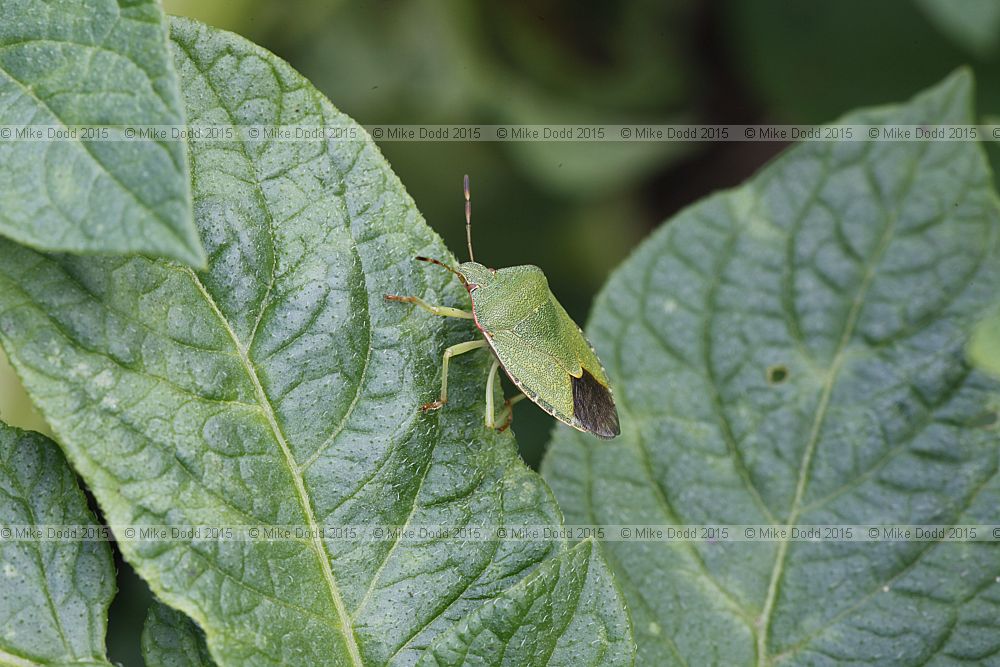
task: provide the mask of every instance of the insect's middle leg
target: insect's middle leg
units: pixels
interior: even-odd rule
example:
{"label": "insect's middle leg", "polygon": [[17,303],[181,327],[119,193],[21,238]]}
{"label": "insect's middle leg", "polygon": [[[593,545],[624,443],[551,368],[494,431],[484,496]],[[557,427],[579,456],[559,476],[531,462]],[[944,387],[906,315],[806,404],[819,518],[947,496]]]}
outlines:
{"label": "insect's middle leg", "polygon": [[494,428],[494,383],[498,373],[499,363],[499,359],[494,359],[488,375],[486,387],[486,396],[485,423],[488,428]]}
{"label": "insect's middle leg", "polygon": [[499,360],[494,359],[488,377],[486,389],[486,399],[485,422],[487,428],[495,428],[500,431],[505,430],[509,425],[512,418],[512,406],[527,396],[522,393],[512,399],[506,400],[499,416],[503,422],[501,426],[497,429],[496,424],[500,421],[494,413],[495,408],[494,403],[494,384],[495,380],[498,375],[499,364]]}
{"label": "insect's middle leg", "polygon": [[447,348],[443,355],[442,370],[441,391],[439,400],[421,406],[421,410],[426,411],[434,410],[443,406],[447,401],[447,384],[449,360],[454,356],[485,347],[487,346],[487,342],[483,339],[456,344]]}

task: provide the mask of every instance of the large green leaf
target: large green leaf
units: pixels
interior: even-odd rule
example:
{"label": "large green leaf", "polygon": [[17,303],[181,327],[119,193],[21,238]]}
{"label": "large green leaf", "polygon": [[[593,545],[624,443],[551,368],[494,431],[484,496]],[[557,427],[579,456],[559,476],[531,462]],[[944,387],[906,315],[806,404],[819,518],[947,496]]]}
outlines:
{"label": "large green leaf", "polygon": [[[104,648],[108,609],[115,591],[115,575],[108,543],[95,534],[81,535],[85,540],[47,539],[49,529],[65,525],[69,531],[90,526],[99,529],[73,474],[55,443],[40,435],[0,424],[0,525],[5,531],[0,538],[0,665],[23,667],[47,665],[109,665]],[[42,531],[45,539],[33,540],[7,534],[8,530],[27,527]]]}
{"label": "large green leaf", "polygon": [[[0,0],[0,125],[35,125],[64,130],[77,126],[134,125],[180,125],[184,123],[183,108],[171,60],[164,17],[156,0],[99,0],[44,2],[40,0]],[[204,264],[204,252],[191,216],[190,179],[182,141],[114,141],[82,136],[65,140],[18,140],[0,135],[0,234],[42,250],[82,253],[139,253],[176,259],[197,266]]]}
{"label": "large green leaf", "polygon": [[946,0],[916,0],[917,4],[942,31],[977,55],[984,57],[988,57],[995,53],[1000,31],[1000,4],[994,0],[966,0],[960,3]]}
{"label": "large green leaf", "polygon": [[[1000,500],[996,419],[1000,396],[996,383],[966,367],[962,354],[970,324],[1000,288],[1000,215],[981,147],[973,142],[857,142],[797,145],[740,188],[712,197],[683,212],[657,232],[616,272],[597,302],[589,330],[616,386],[623,426],[622,438],[600,448],[589,438],[560,429],[542,469],[571,521],[619,524],[916,524],[995,523]],[[997,661],[1000,656],[1000,547],[997,543],[881,542],[610,542],[605,551],[632,612],[641,665],[950,664]],[[971,76],[961,72],[906,105],[854,114],[846,120],[861,123],[971,123]]]}
{"label": "large green leaf", "polygon": [[147,667],[214,667],[206,645],[203,633],[192,621],[183,614],[160,603],[154,603],[149,610],[143,630],[141,643],[143,656]]}
{"label": "large green leaf", "polygon": [[[488,539],[494,525],[553,524],[562,520],[549,490],[517,457],[514,439],[482,425],[487,355],[470,355],[452,364],[450,404],[426,416],[416,408],[436,393],[443,347],[476,335],[468,321],[449,321],[382,299],[386,292],[420,294],[432,302],[461,305],[466,293],[448,272],[412,260],[418,254],[454,260],[438,237],[429,229],[369,138],[282,61],[243,39],[178,19],[171,30],[190,122],[312,126],[355,139],[190,143],[196,219],[210,256],[206,272],[141,258],[81,258],[42,255],[9,243],[0,247],[0,337],[22,379],[113,524],[292,524],[312,528],[343,525],[449,525],[480,529]],[[161,600],[185,612],[204,629],[210,651],[219,664],[401,664],[414,662],[435,637],[515,586],[546,560],[567,552],[564,542],[547,540],[445,539],[356,540],[315,533],[295,541],[190,540],[159,543],[124,541],[121,550]],[[632,650],[626,619],[610,578],[580,576],[575,586],[557,587],[534,602],[557,609],[567,624],[542,623],[537,640],[555,644],[554,662],[629,662]],[[596,609],[614,630],[592,640],[586,620]],[[502,652],[490,656],[491,664],[505,661]]]}

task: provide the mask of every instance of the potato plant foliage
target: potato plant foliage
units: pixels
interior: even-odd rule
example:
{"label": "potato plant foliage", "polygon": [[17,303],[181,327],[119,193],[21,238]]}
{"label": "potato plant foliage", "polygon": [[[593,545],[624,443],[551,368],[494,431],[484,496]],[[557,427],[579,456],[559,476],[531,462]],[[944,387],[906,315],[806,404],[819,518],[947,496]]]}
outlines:
{"label": "potato plant foliage", "polygon": [[[622,437],[607,443],[558,426],[540,477],[521,462],[512,433],[484,429],[482,387],[491,360],[476,353],[451,366],[446,408],[426,415],[416,408],[438,392],[441,351],[473,333],[468,324],[385,302],[383,294],[414,294],[436,304],[466,308],[467,294],[448,273],[412,260],[417,255],[456,260],[426,223],[369,136],[280,58],[235,35],[184,19],[167,19],[155,2],[0,0],[0,124],[169,124],[230,127],[303,126],[321,131],[299,142],[243,134],[184,141],[0,143],[0,343],[58,441],[0,425],[0,525],[96,524],[74,471],[110,525],[294,525],[309,529],[295,540],[120,540],[121,554],[156,593],[140,640],[147,665],[773,665],[996,664],[1000,657],[1000,553],[995,542],[604,542],[497,538],[529,525],[588,524],[997,524],[999,386],[965,359],[997,359],[987,331],[968,347],[973,323],[997,301],[1000,215],[989,169],[977,142],[836,142],[795,146],[745,184],[694,205],[663,225],[612,277],[596,302],[588,333],[607,365],[621,413]],[[116,572],[104,542],[40,542],[0,541],[0,665],[108,665],[104,639]],[[858,123],[964,123],[972,121],[971,77],[961,71],[905,104],[851,114]],[[451,526],[486,538],[397,537],[375,540],[322,534],[320,527]]]}

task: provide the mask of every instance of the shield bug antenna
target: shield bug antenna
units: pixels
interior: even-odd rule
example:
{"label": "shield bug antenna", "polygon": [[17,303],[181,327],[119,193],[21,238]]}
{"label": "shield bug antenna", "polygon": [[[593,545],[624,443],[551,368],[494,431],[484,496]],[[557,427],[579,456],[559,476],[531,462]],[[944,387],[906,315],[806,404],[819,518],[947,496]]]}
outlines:
{"label": "shield bug antenna", "polygon": [[467,244],[470,262],[474,262],[471,233],[471,203],[469,177],[466,173],[463,180],[463,187],[465,202],[465,212],[467,239]]}
{"label": "shield bug antenna", "polygon": [[[463,179],[463,186],[465,202],[465,211],[466,227],[467,245],[470,261],[474,261],[471,234],[471,202],[470,193],[469,176],[466,174]],[[467,284],[466,278],[454,268],[444,263],[439,260],[422,256],[416,256],[415,260],[431,263],[442,267],[455,274],[464,285]]]}

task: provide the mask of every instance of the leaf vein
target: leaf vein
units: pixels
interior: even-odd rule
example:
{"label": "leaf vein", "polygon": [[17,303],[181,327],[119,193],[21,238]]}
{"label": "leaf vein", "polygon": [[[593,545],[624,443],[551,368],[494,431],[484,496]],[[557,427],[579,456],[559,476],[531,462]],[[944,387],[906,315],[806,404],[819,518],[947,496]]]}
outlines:
{"label": "leaf vein", "polygon": [[273,408],[258,377],[255,367],[231,326],[195,272],[187,267],[183,268],[214,312],[235,346],[249,378],[254,387],[258,400],[283,456],[295,487],[296,496],[311,534],[311,542],[331,599],[337,612],[341,627],[341,632],[353,665],[363,667],[363,663],[354,633],[349,623],[350,618],[332,570],[329,557],[324,544],[319,536],[321,531],[314,513],[311,500],[291,450],[277,419]]}

